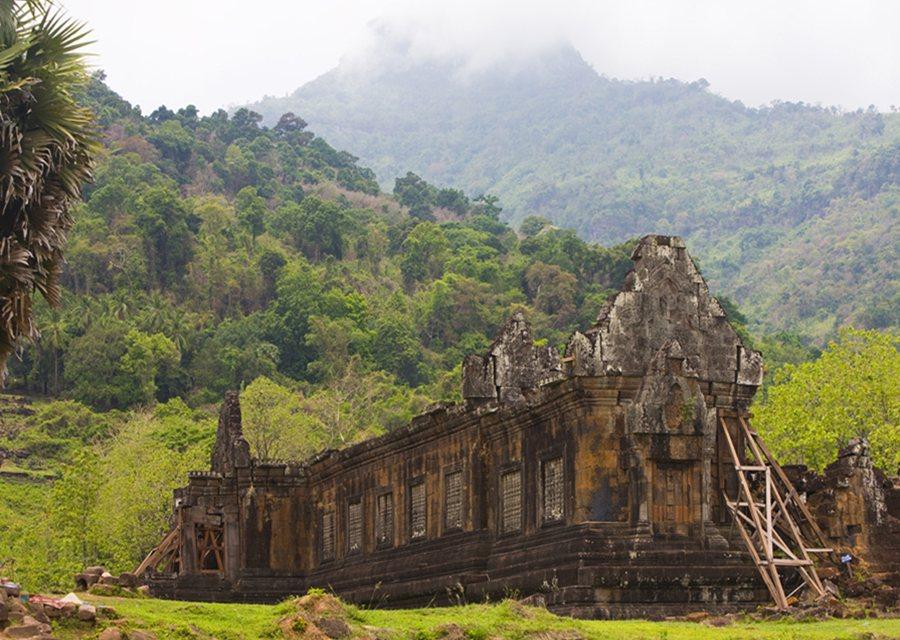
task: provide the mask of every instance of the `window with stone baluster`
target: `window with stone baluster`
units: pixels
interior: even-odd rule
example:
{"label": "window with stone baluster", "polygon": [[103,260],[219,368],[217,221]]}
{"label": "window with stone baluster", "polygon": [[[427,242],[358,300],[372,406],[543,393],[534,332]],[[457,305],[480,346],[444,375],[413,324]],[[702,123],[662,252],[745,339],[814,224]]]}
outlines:
{"label": "window with stone baluster", "polygon": [[323,511],[321,515],[321,559],[323,562],[335,559],[335,539],[334,512],[331,508]]}
{"label": "window with stone baluster", "polygon": [[500,480],[500,528],[502,535],[521,531],[522,525],[522,474],[520,468],[502,473]]}
{"label": "window with stone baluster", "polygon": [[542,510],[541,517],[543,523],[558,522],[564,518],[564,484],[563,461],[562,457],[555,457],[542,461],[541,468]]}
{"label": "window with stone baluster", "polygon": [[349,502],[347,508],[347,551],[348,555],[361,553],[362,549],[363,531],[362,502],[359,497],[354,500]]}
{"label": "window with stone baluster", "polygon": [[463,518],[463,502],[462,471],[454,471],[445,474],[445,514],[444,527],[446,531],[458,530],[462,528]]}
{"label": "window with stone baluster", "polygon": [[392,546],[394,539],[394,519],[393,496],[392,492],[386,492],[377,496],[376,501],[376,513],[375,528],[376,546],[381,547],[385,547]]}
{"label": "window with stone baluster", "polygon": [[410,512],[409,516],[410,528],[410,540],[416,540],[426,538],[427,527],[426,504],[426,490],[424,481],[419,481],[410,485]]}

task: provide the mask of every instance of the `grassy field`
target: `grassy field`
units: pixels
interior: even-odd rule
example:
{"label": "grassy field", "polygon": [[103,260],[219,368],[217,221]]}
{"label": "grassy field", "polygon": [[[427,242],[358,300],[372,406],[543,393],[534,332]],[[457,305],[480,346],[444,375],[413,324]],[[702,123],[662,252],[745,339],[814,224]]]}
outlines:
{"label": "grassy field", "polygon": [[[404,610],[366,610],[344,605],[336,615],[350,624],[353,637],[406,640],[436,640],[443,637],[470,640],[486,640],[490,638],[547,640],[615,640],[619,639],[676,640],[732,639],[737,640],[815,640],[900,638],[900,619],[831,620],[812,622],[771,621],[767,622],[736,622],[723,627],[714,627],[703,623],[628,621],[586,621],[559,617],[540,609],[524,607],[512,601],[499,604]],[[193,603],[147,599],[128,599],[90,596],[90,602],[111,606],[125,622],[117,622],[122,629],[140,629],[153,631],[160,640],[196,638],[227,640],[247,640],[259,638],[311,638],[320,636],[280,631],[279,622],[287,618],[316,620],[316,613],[290,602],[272,606],[229,604]],[[55,635],[64,640],[97,637],[97,627],[90,631],[74,622],[55,631]]]}

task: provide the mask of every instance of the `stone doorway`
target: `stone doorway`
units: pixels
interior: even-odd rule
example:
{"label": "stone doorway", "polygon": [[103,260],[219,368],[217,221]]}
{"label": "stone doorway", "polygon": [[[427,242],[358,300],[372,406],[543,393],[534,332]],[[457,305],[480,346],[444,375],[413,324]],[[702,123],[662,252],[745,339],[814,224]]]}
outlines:
{"label": "stone doorway", "polygon": [[700,522],[700,475],[697,465],[692,462],[655,462],[652,483],[651,520],[655,534],[689,536],[695,531]]}

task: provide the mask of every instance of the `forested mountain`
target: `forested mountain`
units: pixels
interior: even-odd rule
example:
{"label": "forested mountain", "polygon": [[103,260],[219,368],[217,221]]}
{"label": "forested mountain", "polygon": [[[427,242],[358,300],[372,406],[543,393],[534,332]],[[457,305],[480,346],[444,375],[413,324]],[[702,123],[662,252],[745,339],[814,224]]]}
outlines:
{"label": "forested mountain", "polygon": [[386,186],[410,170],[439,185],[455,185],[472,193],[495,192],[504,202],[504,219],[517,223],[528,215],[540,215],[590,240],[611,243],[648,232],[683,234],[716,289],[732,292],[758,328],[798,330],[821,340],[843,324],[871,327],[897,326],[900,312],[897,271],[898,217],[900,202],[900,114],[862,110],[850,113],[811,105],[784,103],[753,109],[713,94],[704,80],[688,83],[673,80],[621,81],[601,76],[567,45],[531,58],[471,71],[463,59],[410,60],[405,43],[387,39],[360,59],[350,59],[285,98],[267,98],[251,107],[273,124],[286,110],[300,114],[333,143],[354,150]]}
{"label": "forested mountain", "polygon": [[[38,309],[42,338],[11,364],[11,386],[21,391],[71,397],[99,410],[118,409],[180,397],[196,403],[216,401],[226,389],[239,388],[263,375],[304,391],[337,390],[339,380],[382,392],[401,421],[425,399],[455,396],[458,379],[454,372],[466,352],[485,348],[494,332],[516,308],[527,308],[540,336],[560,344],[576,325],[587,326],[629,267],[630,243],[606,249],[536,221],[529,235],[521,238],[497,217],[501,209],[494,197],[473,201],[456,189],[439,189],[414,177],[398,182],[398,197],[382,193],[372,172],[309,131],[299,117],[284,114],[272,128],[260,127],[260,115],[242,109],[230,117],[223,111],[202,118],[190,107],[174,111],[161,107],[145,117],[106,87],[95,77],[84,100],[98,113],[106,147],[70,238],[63,275],[64,302],[59,310]],[[393,421],[370,411],[363,421],[377,431]]]}

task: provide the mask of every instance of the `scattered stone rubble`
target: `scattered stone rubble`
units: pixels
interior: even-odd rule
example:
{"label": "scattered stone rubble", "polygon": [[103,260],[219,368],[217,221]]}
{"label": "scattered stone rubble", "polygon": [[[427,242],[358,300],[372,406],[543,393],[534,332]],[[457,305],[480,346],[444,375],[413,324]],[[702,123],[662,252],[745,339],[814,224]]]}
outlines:
{"label": "scattered stone rubble", "polygon": [[[0,639],[51,640],[55,638],[51,624],[69,620],[71,624],[80,625],[89,630],[114,622],[121,624],[117,612],[111,607],[86,603],[73,592],[61,598],[22,593],[17,585],[0,577]],[[156,636],[151,632],[139,630],[124,631],[118,626],[106,626],[96,637],[100,640],[156,640]]]}
{"label": "scattered stone rubble", "polygon": [[51,621],[69,618],[92,624],[96,621],[98,608],[84,603],[73,594],[60,599],[35,595],[29,597],[21,593],[18,585],[4,579],[0,580],[0,637],[5,638],[40,639],[53,639]]}
{"label": "scattered stone rubble", "polygon": [[134,573],[124,572],[115,577],[102,566],[87,567],[83,572],[75,575],[75,586],[77,591],[90,591],[99,595],[112,595],[115,589],[102,589],[98,587],[120,587],[126,589],[138,589],[143,583]]}

